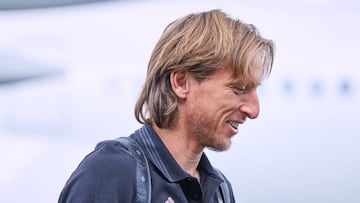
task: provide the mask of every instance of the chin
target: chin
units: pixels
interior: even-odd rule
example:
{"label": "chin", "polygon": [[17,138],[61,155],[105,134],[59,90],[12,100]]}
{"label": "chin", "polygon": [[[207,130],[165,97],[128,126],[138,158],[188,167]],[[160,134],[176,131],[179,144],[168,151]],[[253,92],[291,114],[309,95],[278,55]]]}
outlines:
{"label": "chin", "polygon": [[209,149],[209,150],[219,152],[226,151],[230,148],[231,144],[231,141],[230,141],[226,143],[222,142],[224,143],[219,143],[215,145],[209,146],[206,147]]}

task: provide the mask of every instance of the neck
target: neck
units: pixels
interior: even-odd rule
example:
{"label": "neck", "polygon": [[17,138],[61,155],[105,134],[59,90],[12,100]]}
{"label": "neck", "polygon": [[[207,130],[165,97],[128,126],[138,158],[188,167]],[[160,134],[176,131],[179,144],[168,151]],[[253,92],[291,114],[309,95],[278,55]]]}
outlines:
{"label": "neck", "polygon": [[154,129],[158,135],[176,161],[184,171],[193,176],[199,179],[200,177],[197,168],[199,164],[203,151],[204,147],[201,146],[195,141],[193,136],[185,132],[180,126],[176,126],[172,128],[164,129],[159,128],[153,124]]}

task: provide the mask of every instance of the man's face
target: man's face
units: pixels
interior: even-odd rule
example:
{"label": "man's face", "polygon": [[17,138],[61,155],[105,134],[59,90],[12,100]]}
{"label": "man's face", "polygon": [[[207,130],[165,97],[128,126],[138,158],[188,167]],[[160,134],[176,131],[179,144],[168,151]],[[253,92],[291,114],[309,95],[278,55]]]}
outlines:
{"label": "man's face", "polygon": [[188,132],[192,134],[197,142],[203,147],[207,147],[217,151],[223,151],[229,148],[231,143],[231,138],[238,133],[238,129],[239,125],[245,122],[246,118],[255,119],[259,113],[259,103],[257,93],[256,91],[258,84],[248,85],[238,81],[230,80],[231,72],[230,68],[224,68],[216,71],[209,77],[201,82],[197,82],[193,77],[190,81],[191,86],[189,94],[186,99],[185,109],[185,114],[189,122],[186,126]]}

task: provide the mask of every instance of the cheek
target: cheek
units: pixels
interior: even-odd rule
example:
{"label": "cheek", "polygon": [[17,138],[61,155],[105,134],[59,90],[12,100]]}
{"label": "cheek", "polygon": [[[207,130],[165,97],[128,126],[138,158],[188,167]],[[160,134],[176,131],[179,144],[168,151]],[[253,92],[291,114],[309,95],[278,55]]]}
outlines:
{"label": "cheek", "polygon": [[232,90],[222,90],[222,91],[215,87],[210,91],[200,91],[191,95],[188,99],[189,103],[189,109],[192,113],[193,112],[205,111],[204,113],[214,117],[225,112],[227,112],[234,111],[237,107],[239,103],[239,95],[235,95]]}

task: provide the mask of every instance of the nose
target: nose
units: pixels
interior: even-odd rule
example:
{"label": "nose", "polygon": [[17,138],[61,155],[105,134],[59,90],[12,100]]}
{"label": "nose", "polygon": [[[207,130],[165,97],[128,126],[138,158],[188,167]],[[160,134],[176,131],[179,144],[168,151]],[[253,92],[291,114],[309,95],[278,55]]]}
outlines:
{"label": "nose", "polygon": [[247,96],[245,100],[240,107],[240,111],[245,114],[248,118],[253,119],[257,118],[259,114],[260,110],[259,100],[258,97],[256,89],[253,90],[248,92]]}

